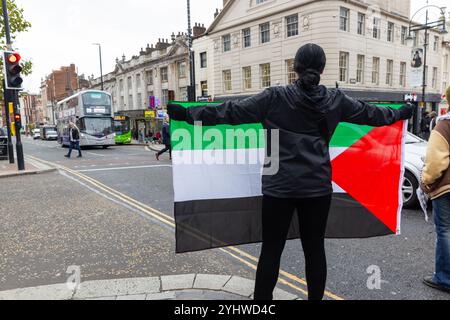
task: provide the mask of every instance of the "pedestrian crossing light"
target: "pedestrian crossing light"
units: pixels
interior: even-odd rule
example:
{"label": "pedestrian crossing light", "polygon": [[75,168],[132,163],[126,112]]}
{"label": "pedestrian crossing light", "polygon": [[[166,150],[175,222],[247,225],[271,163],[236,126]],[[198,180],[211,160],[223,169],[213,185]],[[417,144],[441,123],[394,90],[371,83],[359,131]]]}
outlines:
{"label": "pedestrian crossing light", "polygon": [[5,85],[6,89],[15,90],[23,90],[22,86],[23,80],[21,76],[21,73],[23,69],[20,65],[21,58],[20,53],[8,51],[4,51],[4,63]]}

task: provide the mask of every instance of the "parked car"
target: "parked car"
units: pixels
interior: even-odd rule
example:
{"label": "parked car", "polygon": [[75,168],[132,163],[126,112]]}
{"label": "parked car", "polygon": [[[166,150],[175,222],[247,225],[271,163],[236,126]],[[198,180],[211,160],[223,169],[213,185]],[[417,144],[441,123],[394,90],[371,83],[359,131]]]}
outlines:
{"label": "parked car", "polygon": [[58,135],[56,131],[54,130],[47,130],[46,135],[46,140],[52,140],[56,141],[58,139]]}
{"label": "parked car", "polygon": [[57,140],[58,136],[57,134],[57,130],[55,126],[44,126],[40,128],[40,136],[41,140]]}
{"label": "parked car", "polygon": [[41,133],[40,129],[34,129],[33,132],[33,139],[36,140],[41,138]]}
{"label": "parked car", "polygon": [[405,161],[405,173],[403,181],[402,190],[404,203],[404,207],[408,209],[417,207],[419,203],[416,192],[419,186],[421,172],[424,166],[424,160],[426,155],[427,145],[426,141],[408,132],[406,139],[405,156],[404,163]]}

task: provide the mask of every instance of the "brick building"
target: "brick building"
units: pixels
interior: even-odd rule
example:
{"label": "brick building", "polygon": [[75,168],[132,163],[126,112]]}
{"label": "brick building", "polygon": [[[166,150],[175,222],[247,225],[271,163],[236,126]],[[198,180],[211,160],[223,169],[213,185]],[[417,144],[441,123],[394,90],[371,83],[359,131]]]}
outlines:
{"label": "brick building", "polygon": [[53,122],[52,110],[52,106],[80,90],[82,88],[86,88],[88,85],[84,77],[77,74],[77,67],[72,63],[70,66],[64,66],[59,69],[54,71],[44,79],[41,81],[41,86],[42,106],[43,104],[45,122]]}

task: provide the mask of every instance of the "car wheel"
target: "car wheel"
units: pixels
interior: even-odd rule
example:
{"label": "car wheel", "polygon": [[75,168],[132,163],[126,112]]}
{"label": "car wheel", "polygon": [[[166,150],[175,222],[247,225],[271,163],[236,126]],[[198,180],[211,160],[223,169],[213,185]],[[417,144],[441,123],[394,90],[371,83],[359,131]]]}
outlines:
{"label": "car wheel", "polygon": [[404,177],[402,187],[402,192],[404,204],[404,208],[408,209],[412,209],[417,207],[419,203],[417,195],[417,190],[419,186],[419,183],[417,179],[411,172],[407,171],[406,170]]}

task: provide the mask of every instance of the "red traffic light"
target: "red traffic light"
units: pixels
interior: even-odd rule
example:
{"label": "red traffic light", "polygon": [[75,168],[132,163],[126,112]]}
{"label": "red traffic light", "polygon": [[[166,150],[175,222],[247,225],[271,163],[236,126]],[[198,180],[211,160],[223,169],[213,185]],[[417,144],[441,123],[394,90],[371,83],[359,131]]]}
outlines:
{"label": "red traffic light", "polygon": [[14,64],[19,63],[21,59],[21,57],[19,53],[12,53],[7,56],[7,59],[9,63]]}
{"label": "red traffic light", "polygon": [[15,114],[14,117],[16,123],[20,123],[21,121],[21,115],[19,114]]}

